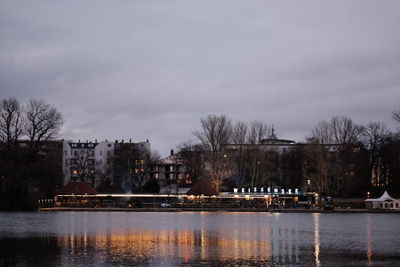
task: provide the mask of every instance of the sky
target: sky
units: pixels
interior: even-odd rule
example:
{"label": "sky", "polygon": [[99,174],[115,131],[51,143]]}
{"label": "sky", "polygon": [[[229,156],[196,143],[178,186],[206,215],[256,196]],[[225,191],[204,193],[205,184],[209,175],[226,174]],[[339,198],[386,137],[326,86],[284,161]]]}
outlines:
{"label": "sky", "polygon": [[195,139],[192,133],[200,128],[200,119],[210,114],[225,114],[233,119],[247,122],[259,120],[273,126],[279,138],[303,141],[317,123],[337,115],[351,117],[356,123],[385,122],[391,130],[399,128],[391,118],[391,112],[400,108],[400,1],[350,1],[238,1],[232,0],[172,1],[112,1],[108,0],[66,1],[0,1],[0,99],[15,97],[23,103],[32,98],[43,99],[55,106],[63,115],[65,122],[58,138],[77,140],[122,140],[143,141],[149,139],[151,146],[163,156],[182,142]]}

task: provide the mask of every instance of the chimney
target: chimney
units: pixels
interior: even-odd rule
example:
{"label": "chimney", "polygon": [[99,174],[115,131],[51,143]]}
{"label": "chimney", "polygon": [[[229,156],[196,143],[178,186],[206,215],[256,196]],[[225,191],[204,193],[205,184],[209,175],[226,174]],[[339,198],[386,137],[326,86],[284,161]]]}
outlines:
{"label": "chimney", "polygon": [[146,141],[148,144],[149,140],[149,139],[147,139]]}
{"label": "chimney", "polygon": [[115,143],[118,143],[118,140],[115,140]]}
{"label": "chimney", "polygon": [[80,143],[80,139],[79,138],[78,143]]}
{"label": "chimney", "polygon": [[123,140],[122,138],[121,143],[124,143],[124,139]]}
{"label": "chimney", "polygon": [[170,154],[172,157],[174,155],[174,151],[175,150],[171,149]]}
{"label": "chimney", "polygon": [[129,139],[129,143],[132,143],[131,139]]}
{"label": "chimney", "polygon": [[97,143],[97,139],[95,139],[95,143]]}

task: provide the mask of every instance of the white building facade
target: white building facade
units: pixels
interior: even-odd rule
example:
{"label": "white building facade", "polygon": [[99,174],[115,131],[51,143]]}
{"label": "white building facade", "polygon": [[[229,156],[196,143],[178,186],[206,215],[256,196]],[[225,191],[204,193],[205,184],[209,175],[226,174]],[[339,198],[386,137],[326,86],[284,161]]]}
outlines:
{"label": "white building facade", "polygon": [[[108,177],[112,180],[113,174],[114,154],[116,148],[123,142],[114,141],[116,142],[104,141],[98,142],[95,140],[94,142],[88,141],[85,142],[63,141],[63,173],[64,177],[63,184],[76,181],[81,181],[90,182],[95,187],[102,178]],[[150,151],[150,143],[148,142],[143,142],[135,143],[136,146],[144,149]]]}

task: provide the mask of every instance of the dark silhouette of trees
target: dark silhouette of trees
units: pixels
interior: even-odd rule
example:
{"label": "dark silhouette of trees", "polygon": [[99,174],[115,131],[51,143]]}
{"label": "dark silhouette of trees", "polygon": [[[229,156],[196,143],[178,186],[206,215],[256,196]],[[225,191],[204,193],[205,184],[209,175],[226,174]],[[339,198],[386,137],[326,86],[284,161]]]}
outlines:
{"label": "dark silhouette of trees", "polygon": [[316,190],[331,195],[347,195],[352,191],[353,185],[359,183],[359,188],[361,188],[361,182],[366,181],[360,177],[362,172],[356,163],[363,160],[361,152],[362,148],[360,140],[364,131],[364,127],[353,122],[350,118],[339,116],[334,116],[330,122],[322,121],[314,128],[308,141],[309,145],[306,149],[308,153],[309,161],[310,165],[308,170],[314,170],[309,173],[312,183],[312,187]]}
{"label": "dark silhouette of trees", "polygon": [[29,153],[31,157],[34,157],[38,152],[42,143],[53,139],[60,129],[63,124],[62,114],[56,110],[56,108],[47,103],[43,100],[39,100],[31,99],[28,103],[25,108],[25,114],[24,131],[29,141]]}
{"label": "dark silhouette of trees", "polygon": [[142,188],[145,183],[150,180],[153,169],[159,159],[158,153],[152,153],[149,151],[136,146],[135,144],[120,144],[120,146],[114,153],[113,163],[114,165],[114,184],[122,186],[122,190],[126,192],[142,192]]}
{"label": "dark silhouette of trees", "polygon": [[185,169],[185,173],[189,175],[189,178],[194,185],[200,179],[204,178],[205,162],[205,150],[202,144],[197,144],[189,141],[183,143],[178,146],[179,151],[182,161],[182,163]]}
{"label": "dark silhouette of trees", "polygon": [[16,145],[16,141],[19,140],[23,130],[23,123],[21,115],[22,111],[21,105],[19,103],[15,98],[8,98],[10,99],[5,99],[1,101],[0,106],[0,144],[6,147],[7,150],[11,149],[11,147]]}
{"label": "dark silhouette of trees", "polygon": [[92,153],[94,153],[94,150],[86,149],[81,149],[73,152],[75,153],[74,157],[69,164],[73,172],[71,179],[74,181],[84,182],[88,182],[92,184],[93,185],[95,185],[95,167],[96,163],[92,157]]}
{"label": "dark silhouette of trees", "polygon": [[61,162],[62,143],[53,141],[53,139],[63,124],[63,120],[61,114],[52,106],[42,100],[30,100],[26,105],[22,105],[14,98],[9,98],[1,101],[0,110],[0,176],[3,182],[2,185],[6,192],[6,206],[16,208],[23,208],[28,206],[28,200],[33,201],[32,194],[47,194],[54,193],[55,188],[60,182],[62,177]]}

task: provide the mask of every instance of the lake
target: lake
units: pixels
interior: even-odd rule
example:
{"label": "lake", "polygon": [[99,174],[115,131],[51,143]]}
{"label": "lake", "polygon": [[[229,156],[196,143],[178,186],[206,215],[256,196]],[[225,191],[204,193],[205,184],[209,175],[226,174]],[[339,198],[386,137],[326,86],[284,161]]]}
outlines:
{"label": "lake", "polygon": [[0,212],[0,266],[107,266],[111,265],[152,266],[198,266],[202,265],[223,266],[394,266],[400,266],[400,214],[340,214],[284,213],[186,212],[169,213],[141,212]]}

